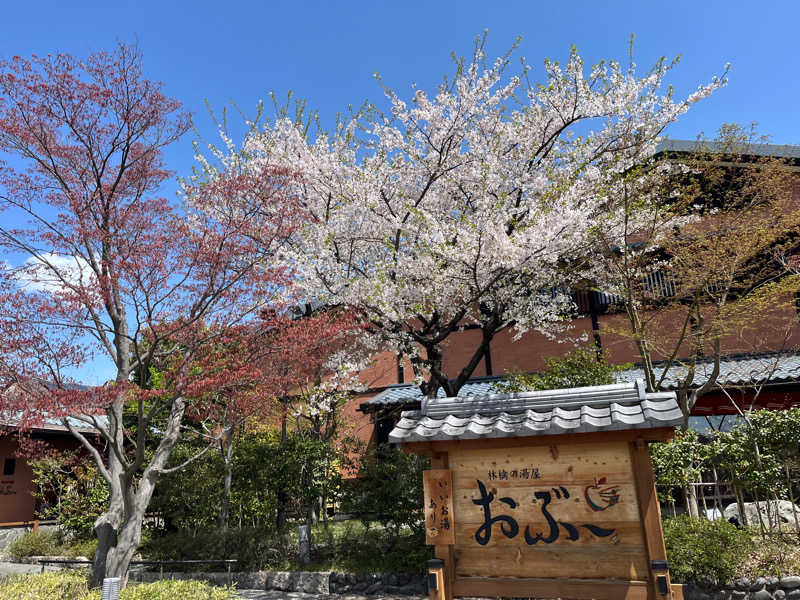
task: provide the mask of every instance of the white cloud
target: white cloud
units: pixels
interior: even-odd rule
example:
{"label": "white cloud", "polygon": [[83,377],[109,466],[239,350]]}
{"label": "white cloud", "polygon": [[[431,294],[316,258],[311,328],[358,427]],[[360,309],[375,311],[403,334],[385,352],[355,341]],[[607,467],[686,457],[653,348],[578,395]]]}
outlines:
{"label": "white cloud", "polygon": [[30,256],[15,273],[15,279],[20,282],[20,286],[29,289],[50,293],[56,293],[64,289],[64,281],[68,282],[73,285],[86,285],[91,283],[94,278],[92,270],[83,258],[75,256],[65,256],[53,253],[45,253],[37,257]]}

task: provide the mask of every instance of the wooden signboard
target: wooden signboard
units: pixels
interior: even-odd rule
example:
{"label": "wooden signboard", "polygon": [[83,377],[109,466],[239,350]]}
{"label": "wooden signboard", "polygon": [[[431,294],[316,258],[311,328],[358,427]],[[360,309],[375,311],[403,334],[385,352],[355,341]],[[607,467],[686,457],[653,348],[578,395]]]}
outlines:
{"label": "wooden signboard", "polygon": [[424,496],[424,507],[426,530],[426,543],[430,545],[451,545],[455,543],[455,532],[452,520],[453,507],[452,494],[452,471],[444,469],[433,469],[423,472]]}
{"label": "wooden signboard", "polygon": [[436,556],[444,560],[444,594],[440,597],[465,596],[663,599],[674,595],[669,582],[660,516],[652,479],[652,470],[646,443],[630,435],[612,432],[571,436],[542,436],[506,441],[498,439],[429,443],[434,468],[425,475],[426,542],[436,546]]}

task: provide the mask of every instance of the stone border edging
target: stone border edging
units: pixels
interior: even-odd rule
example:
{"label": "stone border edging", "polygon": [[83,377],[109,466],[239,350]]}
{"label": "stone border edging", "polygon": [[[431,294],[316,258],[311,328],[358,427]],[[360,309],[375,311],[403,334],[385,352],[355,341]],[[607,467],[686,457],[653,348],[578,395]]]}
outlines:
{"label": "stone border edging", "polygon": [[759,577],[755,579],[739,578],[721,585],[705,582],[697,584],[684,584],[684,600],[800,600],[800,576],[786,576],[781,578],[775,577]]}
{"label": "stone border edging", "polygon": [[[426,578],[419,574],[394,574],[390,573],[362,574],[327,572],[273,571],[258,571],[256,572],[205,572],[191,573],[183,572],[165,572],[163,578],[200,580],[219,585],[227,585],[229,578],[240,589],[251,589],[309,593],[322,595],[341,594],[377,595],[377,594],[422,596],[427,594]],[[133,581],[150,582],[160,580],[160,572],[146,571],[131,575]]]}

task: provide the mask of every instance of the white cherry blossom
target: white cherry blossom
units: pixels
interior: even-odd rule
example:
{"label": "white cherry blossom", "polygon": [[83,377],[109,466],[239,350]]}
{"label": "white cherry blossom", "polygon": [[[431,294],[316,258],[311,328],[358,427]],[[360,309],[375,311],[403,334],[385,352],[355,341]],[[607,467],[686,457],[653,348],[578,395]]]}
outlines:
{"label": "white cherry blossom", "polygon": [[[480,45],[470,64],[460,63],[456,73],[431,93],[414,88],[409,103],[388,89],[389,112],[366,111],[340,123],[333,132],[309,136],[306,127],[282,116],[261,127],[252,127],[238,150],[228,138],[206,169],[258,169],[269,163],[301,174],[302,182],[293,190],[302,200],[311,218],[284,256],[297,271],[299,284],[307,295],[328,303],[359,308],[381,341],[410,357],[424,392],[434,394],[440,385],[453,396],[481,359],[484,347],[498,331],[511,326],[520,334],[532,328],[550,334],[562,327],[572,301],[563,291],[581,274],[577,267],[588,248],[591,232],[604,208],[605,191],[634,166],[651,156],[666,126],[726,82],[724,77],[712,79],[684,100],[676,100],[663,81],[674,64],[661,59],[643,77],[611,60],[587,70],[574,48],[565,65],[546,60],[542,84],[527,84],[531,69],[525,64],[520,76],[506,77],[507,56],[487,66]],[[445,372],[443,360],[451,334],[466,324],[479,325],[483,340],[470,361],[455,372]]]}

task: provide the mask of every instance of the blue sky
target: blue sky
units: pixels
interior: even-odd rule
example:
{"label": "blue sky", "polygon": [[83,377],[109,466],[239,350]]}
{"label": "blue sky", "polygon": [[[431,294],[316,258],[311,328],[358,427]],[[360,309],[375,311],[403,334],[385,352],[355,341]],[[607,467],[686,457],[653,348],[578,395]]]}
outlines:
{"label": "blue sky", "polygon": [[[683,55],[671,80],[679,94],[686,94],[722,71],[726,61],[732,64],[729,85],[695,108],[668,131],[671,137],[692,139],[702,130],[711,136],[722,123],[759,121],[759,130],[772,136],[774,143],[800,144],[800,53],[796,42],[800,28],[799,0],[736,1],[615,0],[522,1],[360,2],[276,2],[147,0],[102,2],[41,0],[37,2],[4,2],[0,19],[0,56],[65,52],[80,55],[112,46],[116,41],[137,41],[144,55],[147,77],[163,81],[167,92],[196,114],[196,126],[205,135],[214,138],[215,131],[202,103],[207,99],[216,110],[233,101],[248,112],[272,90],[283,95],[290,89],[320,111],[324,124],[331,124],[334,114],[367,98],[380,100],[383,93],[371,75],[380,71],[384,82],[404,95],[413,83],[430,90],[451,68],[449,53],[469,54],[475,36],[488,28],[490,58],[505,52],[517,35],[523,38],[517,53],[533,64],[532,79],[540,76],[542,58],[564,59],[574,43],[588,64],[609,58],[625,60],[629,35],[636,34],[636,63],[645,68],[661,55]],[[169,165],[183,176],[192,166],[190,136],[169,150]],[[104,378],[99,365],[83,374],[90,384]]]}

